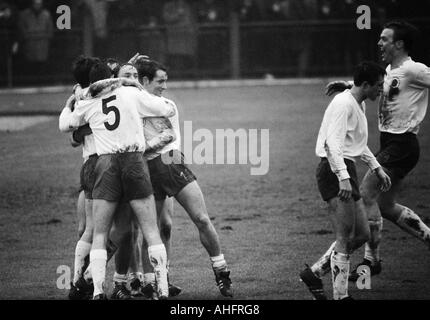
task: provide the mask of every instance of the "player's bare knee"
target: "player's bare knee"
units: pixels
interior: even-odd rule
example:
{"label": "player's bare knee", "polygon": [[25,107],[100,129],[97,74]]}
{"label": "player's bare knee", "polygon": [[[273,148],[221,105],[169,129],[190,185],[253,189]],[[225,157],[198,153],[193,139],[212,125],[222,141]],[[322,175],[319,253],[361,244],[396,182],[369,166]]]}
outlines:
{"label": "player's bare knee", "polygon": [[203,230],[208,228],[211,224],[210,218],[206,215],[201,214],[193,218],[193,221],[199,230]]}

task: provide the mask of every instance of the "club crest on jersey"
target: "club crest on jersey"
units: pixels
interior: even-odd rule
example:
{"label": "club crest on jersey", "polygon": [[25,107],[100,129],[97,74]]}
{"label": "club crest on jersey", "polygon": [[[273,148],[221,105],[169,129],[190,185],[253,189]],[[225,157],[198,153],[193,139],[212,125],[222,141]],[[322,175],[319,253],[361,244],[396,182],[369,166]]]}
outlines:
{"label": "club crest on jersey", "polygon": [[399,91],[400,83],[400,79],[396,77],[397,78],[393,78],[393,79],[391,82],[389,91],[388,96],[389,100],[392,100],[394,96],[398,95],[400,90]]}
{"label": "club crest on jersey", "polygon": [[393,79],[390,86],[392,88],[399,88],[400,84],[400,79],[396,77],[396,78]]}

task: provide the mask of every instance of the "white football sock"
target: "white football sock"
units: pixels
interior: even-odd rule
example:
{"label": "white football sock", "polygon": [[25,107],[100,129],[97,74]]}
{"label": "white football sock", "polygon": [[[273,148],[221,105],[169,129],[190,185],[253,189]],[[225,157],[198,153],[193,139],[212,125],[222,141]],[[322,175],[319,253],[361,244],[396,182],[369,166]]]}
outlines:
{"label": "white football sock", "polygon": [[396,223],[399,227],[407,232],[412,235],[420,239],[428,245],[430,246],[430,229],[427,225],[423,223],[419,216],[410,209],[404,206],[400,206],[402,207],[402,211],[400,216]]}
{"label": "white football sock", "polygon": [[128,278],[127,275],[128,274],[119,274],[115,271],[113,278],[113,282],[116,283],[127,283]]}
{"label": "white football sock", "polygon": [[155,273],[145,273],[143,276],[144,281],[144,285],[151,284],[155,284]]}
{"label": "white football sock", "polygon": [[168,297],[168,291],[167,270],[166,266],[167,260],[167,255],[164,244],[158,244],[160,245],[155,245],[148,247],[148,253],[151,264],[154,270],[157,287],[158,296]]}
{"label": "white football sock", "polygon": [[317,262],[312,265],[311,269],[314,274],[319,278],[323,276],[329,272],[330,271],[330,267],[331,255],[334,249],[336,242],[336,241],[331,244],[329,248],[320,258]]}
{"label": "white football sock", "polygon": [[212,264],[212,268],[216,269],[224,267],[227,264],[224,258],[224,256],[225,255],[221,254],[220,255],[212,257],[210,257],[210,260]]}
{"label": "white football sock", "polygon": [[379,239],[381,238],[381,234],[383,226],[383,220],[381,217],[378,221],[370,220],[369,219],[369,224],[371,236],[371,238],[365,245],[365,252],[364,259],[368,260],[373,264],[379,261],[380,260]]}
{"label": "white football sock", "polygon": [[350,264],[349,258],[349,254],[338,253],[333,251],[331,258],[332,280],[333,286],[333,300],[339,300],[343,298],[348,297],[348,280]]}
{"label": "white football sock", "polygon": [[91,272],[93,277],[94,289],[94,297],[99,294],[103,294],[104,292],[103,288],[105,280],[106,271],[107,255],[107,251],[103,249],[94,249],[96,250],[91,250],[90,254]]}
{"label": "white football sock", "polygon": [[85,263],[85,259],[86,257],[90,252],[92,244],[84,241],[79,240],[77,243],[75,250],[74,269],[74,276],[73,281],[74,285],[77,282],[81,275],[82,270],[81,270]]}

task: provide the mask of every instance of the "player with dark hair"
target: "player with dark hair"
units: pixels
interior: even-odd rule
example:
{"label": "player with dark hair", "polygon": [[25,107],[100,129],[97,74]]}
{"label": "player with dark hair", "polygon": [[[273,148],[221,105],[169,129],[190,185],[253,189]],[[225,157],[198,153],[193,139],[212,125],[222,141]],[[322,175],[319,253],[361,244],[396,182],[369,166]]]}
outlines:
{"label": "player with dark hair", "polygon": [[[430,229],[414,211],[396,202],[404,179],[408,173],[417,165],[420,153],[419,141],[417,135],[427,110],[430,82],[430,70],[426,65],[413,61],[409,54],[418,30],[413,26],[403,21],[393,21],[386,24],[382,30],[378,44],[383,62],[388,64],[384,84],[384,92],[379,102],[379,110],[378,114],[380,137],[380,149],[376,156],[378,160],[390,176],[392,183],[392,188],[386,192],[381,192],[378,187],[378,182],[374,174],[370,170],[365,176],[361,185],[361,192],[369,220],[371,233],[369,242],[366,242],[364,260],[354,269],[349,280],[354,281],[360,276],[357,272],[358,267],[362,265],[368,266],[372,276],[381,272],[379,246],[381,239],[383,218],[387,219],[395,224],[405,231],[421,240],[430,248]],[[327,87],[327,94],[330,95],[349,86],[347,82],[331,82]]]}
{"label": "player with dark hair", "polygon": [[[374,101],[382,91],[384,69],[372,62],[363,62],[354,69],[354,85],[350,90],[346,90],[334,98],[327,108],[320,128],[316,145],[316,155],[322,159],[316,171],[318,187],[323,200],[327,202],[330,214],[332,218],[336,237],[335,245],[330,250],[333,290],[333,296],[334,300],[348,299],[349,255],[367,241],[369,236],[369,227],[359,189],[359,184],[355,167],[355,158],[360,157],[369,167],[377,178],[383,190],[388,190],[390,186],[390,179],[367,146],[368,132],[364,100],[369,99]],[[325,300],[321,280],[315,276],[313,271],[308,266],[300,275],[301,280],[305,283],[316,299]]]}
{"label": "player with dark hair", "polygon": [[[172,221],[170,206],[171,206],[170,197],[174,197],[185,210],[198,229],[201,242],[209,255],[217,285],[222,295],[232,297],[233,293],[228,266],[221,251],[218,235],[209,217],[206,207],[203,194],[196,180],[195,176],[185,164],[183,155],[180,151],[181,141],[178,113],[169,119],[163,118],[144,118],[145,137],[151,142],[145,154],[147,159],[159,215],[159,220],[162,238],[168,252],[168,259],[170,255],[170,233]],[[160,97],[167,88],[167,68],[156,61],[145,59],[139,59],[136,63],[140,83],[151,93]],[[143,254],[143,265],[146,278],[146,289],[151,289],[151,268],[147,256]],[[174,102],[163,97],[166,103],[173,104],[177,112],[177,108]]]}
{"label": "player with dark hair", "polygon": [[[85,123],[89,123],[94,136],[98,156],[95,172],[96,179],[93,191],[94,217],[94,230],[92,248],[90,254],[91,266],[94,283],[94,299],[102,299],[106,297],[103,288],[105,277],[107,256],[106,249],[107,235],[109,231],[115,209],[120,199],[123,198],[129,202],[137,218],[145,240],[149,243],[148,252],[156,274],[157,290],[159,298],[168,297],[166,262],[166,252],[161,240],[156,222],[155,204],[146,163],[143,158],[145,143],[141,118],[149,116],[170,116],[174,114],[174,109],[163,101],[149,96],[143,91],[139,92],[134,88],[121,87],[107,92],[101,92],[99,97],[85,101],[79,102],[73,112],[66,106],[63,116],[67,119],[68,125],[60,126],[60,130],[67,131]],[[95,64],[90,73],[90,82],[110,78],[111,70],[104,64]]]}

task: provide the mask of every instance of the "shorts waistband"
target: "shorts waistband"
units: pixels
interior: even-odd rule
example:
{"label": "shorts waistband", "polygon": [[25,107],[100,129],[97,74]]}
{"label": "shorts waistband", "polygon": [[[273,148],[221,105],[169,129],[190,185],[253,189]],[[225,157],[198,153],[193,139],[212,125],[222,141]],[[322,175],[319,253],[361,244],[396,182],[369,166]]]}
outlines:
{"label": "shorts waistband", "polygon": [[[348,158],[343,158],[346,164],[346,162],[356,163],[354,161]],[[327,157],[320,157],[321,161],[325,161],[329,162],[328,161]]]}
{"label": "shorts waistband", "polygon": [[409,138],[415,138],[418,136],[415,133],[411,132],[406,132],[397,134],[388,132],[380,132],[380,135],[385,137],[402,138],[400,137]]}

